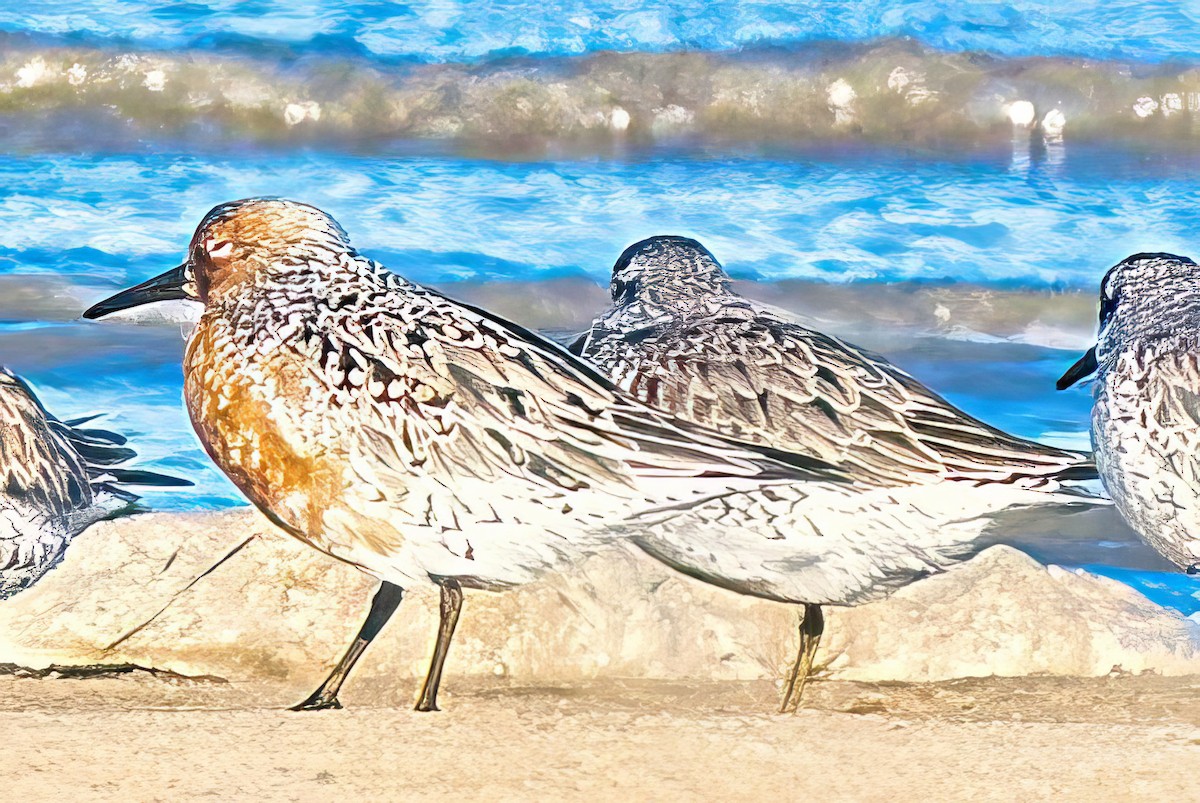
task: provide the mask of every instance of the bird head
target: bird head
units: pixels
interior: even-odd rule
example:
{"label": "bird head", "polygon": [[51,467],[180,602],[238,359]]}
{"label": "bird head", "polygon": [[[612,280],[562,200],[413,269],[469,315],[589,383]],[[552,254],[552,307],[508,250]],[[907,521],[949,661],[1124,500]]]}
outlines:
{"label": "bird head", "polygon": [[331,264],[341,255],[352,252],[346,233],[333,218],[313,206],[289,200],[273,198],[252,198],[218,205],[205,216],[192,238],[186,261],[171,270],[95,304],[82,316],[91,320],[118,311],[158,301],[188,299],[206,303],[225,294],[234,293],[265,273],[296,272],[316,265]]}
{"label": "bird head", "polygon": [[1134,344],[1180,334],[1180,327],[1200,314],[1200,266],[1188,258],[1165,253],[1140,253],[1129,257],[1110,269],[1101,282],[1097,342],[1057,382],[1058,389],[1063,390],[1092,374],[1122,350]]}
{"label": "bird head", "polygon": [[724,294],[730,291],[730,278],[712,254],[696,240],[677,236],[656,236],[637,242],[625,249],[613,267],[611,289],[614,304],[620,305],[637,302],[656,308],[660,307],[672,310],[686,309],[696,302],[714,294]]}

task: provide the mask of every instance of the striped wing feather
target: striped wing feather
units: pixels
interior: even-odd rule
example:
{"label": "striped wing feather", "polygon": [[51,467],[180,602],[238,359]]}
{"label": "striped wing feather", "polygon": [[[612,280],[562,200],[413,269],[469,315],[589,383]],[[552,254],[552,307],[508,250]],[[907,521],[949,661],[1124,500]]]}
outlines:
{"label": "striped wing feather", "polygon": [[1086,456],[1014,437],[971,417],[881,357],[805,327],[750,302],[734,297],[717,308],[629,332],[600,321],[575,347],[642,401],[737,437],[800,452],[844,466],[858,478],[883,484],[906,483],[924,476],[997,480],[1031,478],[1077,479],[1096,475]]}
{"label": "striped wing feather", "polygon": [[416,477],[434,473],[424,462],[433,459],[457,476],[488,480],[517,477],[534,489],[565,495],[578,488],[626,486],[634,496],[639,478],[684,478],[829,479],[836,476],[818,461],[796,457],[781,463],[769,450],[740,445],[689,424],[680,424],[640,404],[621,400],[610,383],[591,368],[546,339],[485,312],[453,302],[433,292],[407,284],[407,298],[422,301],[421,311],[388,309],[396,295],[377,298],[377,309],[350,326],[343,321],[324,327],[323,363],[340,374],[323,380],[361,385],[360,410],[363,453],[386,457],[390,468]]}
{"label": "striped wing feather", "polygon": [[57,518],[88,507],[94,500],[87,465],[66,439],[55,427],[58,423],[49,417],[26,384],[7,371],[0,371],[0,469],[4,483],[3,494],[7,497]]}

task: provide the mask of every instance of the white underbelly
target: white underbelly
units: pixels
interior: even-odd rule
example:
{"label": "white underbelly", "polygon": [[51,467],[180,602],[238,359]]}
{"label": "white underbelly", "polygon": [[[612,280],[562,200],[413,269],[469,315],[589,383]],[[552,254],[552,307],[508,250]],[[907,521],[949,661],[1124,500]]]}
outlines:
{"label": "white underbelly", "polygon": [[965,483],[947,483],[863,491],[845,487],[807,486],[802,497],[763,502],[750,493],[741,498],[716,500],[698,509],[662,515],[634,538],[645,550],[684,571],[735,590],[782,601],[853,605],[882,597],[904,585],[968,558],[987,545],[980,540],[995,514],[1014,507],[1048,504],[1059,508],[1061,497],[1002,485],[975,487]]}

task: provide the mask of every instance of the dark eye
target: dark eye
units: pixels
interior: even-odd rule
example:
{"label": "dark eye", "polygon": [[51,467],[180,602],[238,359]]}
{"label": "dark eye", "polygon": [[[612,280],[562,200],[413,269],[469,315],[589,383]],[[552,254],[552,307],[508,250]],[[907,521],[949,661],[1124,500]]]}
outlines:
{"label": "dark eye", "polygon": [[640,286],[640,275],[635,274],[627,279],[618,279],[614,277],[611,290],[614,301],[622,302],[631,300],[636,297],[639,292]]}
{"label": "dark eye", "polygon": [[1120,299],[1120,292],[1115,292],[1110,296],[1106,288],[1104,292],[1102,292],[1099,313],[1099,320],[1101,327],[1108,321],[1116,309]]}

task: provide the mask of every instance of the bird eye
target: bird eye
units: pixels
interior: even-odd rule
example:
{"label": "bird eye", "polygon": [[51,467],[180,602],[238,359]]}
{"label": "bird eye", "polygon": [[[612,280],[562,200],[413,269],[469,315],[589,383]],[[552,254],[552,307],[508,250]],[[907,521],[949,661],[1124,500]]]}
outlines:
{"label": "bird eye", "polygon": [[210,259],[221,259],[226,258],[232,253],[232,242],[223,240],[209,241],[205,243],[205,249]]}
{"label": "bird eye", "polygon": [[1111,317],[1115,311],[1120,299],[1120,292],[1112,292],[1111,289],[1106,287],[1101,295],[1099,315],[1099,321],[1101,326],[1105,325]]}

